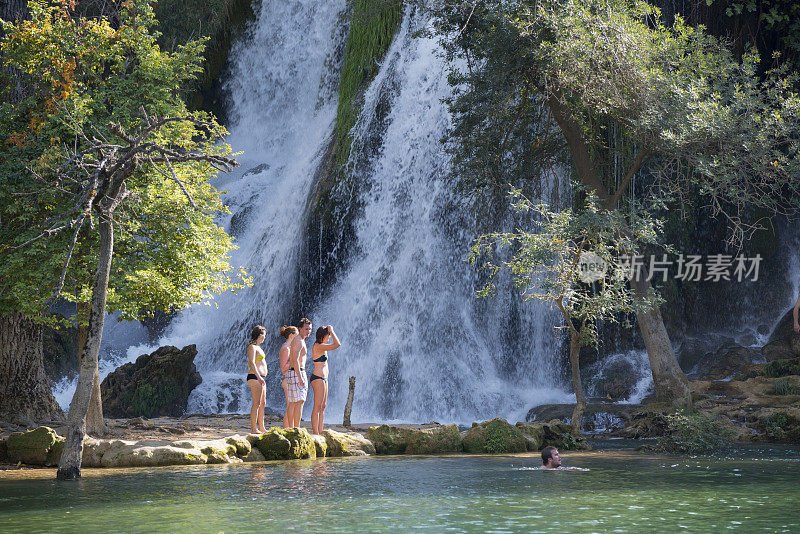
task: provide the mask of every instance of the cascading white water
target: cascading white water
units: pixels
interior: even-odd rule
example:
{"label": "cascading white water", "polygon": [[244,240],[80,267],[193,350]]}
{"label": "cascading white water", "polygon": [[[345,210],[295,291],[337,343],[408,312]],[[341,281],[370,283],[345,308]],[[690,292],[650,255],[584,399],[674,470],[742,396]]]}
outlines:
{"label": "cascading white water", "polygon": [[[195,360],[204,382],[191,394],[189,411],[245,411],[249,401],[244,380],[246,369],[244,350],[253,324],[264,324],[270,329],[289,320],[283,316],[292,293],[305,210],[314,175],[330,136],[336,109],[336,91],[326,83],[330,76],[330,60],[338,43],[335,35],[345,0],[264,1],[247,35],[231,52],[232,64],[227,89],[231,102],[229,143],[244,154],[238,156],[240,170],[223,178],[218,187],[227,190],[225,200],[233,215],[226,225],[240,248],[233,255],[232,264],[245,266],[254,277],[254,287],[234,294],[229,293],[219,296],[214,306],[196,306],[181,314],[171,325],[159,344],[185,345],[195,343],[199,352]],[[271,365],[270,385],[276,387],[275,366]]]}
{"label": "cascading white water", "polygon": [[[344,345],[330,355],[331,376],[328,411],[337,419],[347,394],[347,376],[357,376],[357,390],[353,413],[354,420],[467,421],[498,415],[519,420],[532,405],[570,398],[559,389],[553,362],[557,355],[552,315],[541,306],[523,302],[516,313],[511,309],[513,296],[477,303],[474,296],[476,278],[472,268],[464,262],[474,231],[475,214],[466,212],[447,177],[448,158],[440,141],[451,121],[442,99],[450,94],[446,65],[437,40],[412,36],[427,23],[424,16],[407,7],[401,27],[377,75],[366,92],[362,114],[354,130],[354,152],[360,151],[372,128],[384,129],[381,145],[361,176],[364,208],[356,229],[357,253],[327,299],[313,313],[314,324],[332,322]],[[382,125],[374,122],[379,101],[391,107]],[[509,333],[516,342],[503,344]]]}

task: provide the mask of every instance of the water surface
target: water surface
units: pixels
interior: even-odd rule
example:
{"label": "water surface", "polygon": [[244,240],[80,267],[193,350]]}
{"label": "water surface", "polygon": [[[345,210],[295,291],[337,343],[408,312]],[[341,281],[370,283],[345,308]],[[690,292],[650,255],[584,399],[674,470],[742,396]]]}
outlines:
{"label": "water surface", "polygon": [[649,456],[627,450],[566,454],[566,464],[590,471],[539,471],[537,455],[421,457],[371,457],[174,468],[86,471],[83,480],[69,483],[49,479],[15,480],[0,472],[0,532],[149,532],[153,531],[242,532],[293,530],[343,532],[361,531],[500,532],[646,532],[657,531],[714,532],[735,531],[800,532],[800,452],[796,449],[760,448],[739,450],[724,458],[682,458]]}

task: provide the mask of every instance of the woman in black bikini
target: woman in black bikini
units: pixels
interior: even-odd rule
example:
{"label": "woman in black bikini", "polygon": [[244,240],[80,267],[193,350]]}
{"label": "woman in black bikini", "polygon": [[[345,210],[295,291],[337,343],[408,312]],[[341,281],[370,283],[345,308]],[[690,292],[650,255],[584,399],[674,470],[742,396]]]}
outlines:
{"label": "woman in black bikini", "polygon": [[248,364],[248,374],[246,379],[247,383],[251,390],[252,398],[252,403],[250,416],[251,424],[251,433],[262,433],[266,432],[264,421],[265,395],[266,391],[265,382],[265,378],[268,372],[265,360],[265,354],[259,345],[264,342],[266,335],[266,329],[260,325],[254,327],[251,332],[251,339],[247,346],[246,353]]}
{"label": "woman in black bikini", "polygon": [[321,434],[323,430],[324,416],[328,393],[328,376],[327,351],[339,348],[341,344],[331,325],[319,327],[316,333],[316,341],[312,348],[312,357],[314,364],[314,370],[309,381],[314,393],[314,403],[311,416],[312,434]]}

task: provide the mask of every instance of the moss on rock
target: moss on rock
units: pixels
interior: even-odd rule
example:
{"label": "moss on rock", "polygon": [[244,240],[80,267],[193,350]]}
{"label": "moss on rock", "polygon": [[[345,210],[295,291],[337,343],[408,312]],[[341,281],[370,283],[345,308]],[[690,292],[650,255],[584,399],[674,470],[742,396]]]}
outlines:
{"label": "moss on rock", "polygon": [[549,421],[541,423],[534,423],[534,426],[540,426],[542,433],[542,439],[541,448],[549,446],[553,446],[559,449],[570,450],[590,450],[591,446],[588,442],[581,434],[574,431],[571,426],[557,419],[554,419]]}
{"label": "moss on rock", "polygon": [[34,465],[57,465],[60,458],[60,453],[63,446],[64,438],[60,436],[50,427],[43,426],[26,432],[12,433],[7,440],[8,457],[13,461]]}
{"label": "moss on rock", "polygon": [[328,448],[326,437],[322,435],[317,435],[315,434],[311,436],[314,443],[317,457],[326,457]]}
{"label": "moss on rock", "polygon": [[370,427],[366,432],[366,437],[375,445],[376,453],[381,455],[404,454],[408,444],[399,427],[391,426],[384,424],[376,427]]}
{"label": "moss on rock", "polygon": [[237,435],[229,437],[225,440],[227,444],[232,445],[235,449],[235,455],[240,458],[246,457],[251,453],[252,447],[249,441],[243,436]]}
{"label": "moss on rock", "polygon": [[465,432],[462,439],[463,447],[465,452],[477,454],[496,454],[526,452],[528,448],[528,440],[520,429],[510,424],[505,420],[500,418],[496,418],[482,423],[473,423],[472,428]]}
{"label": "moss on rock", "polygon": [[361,456],[376,454],[376,447],[372,441],[357,433],[343,433],[331,430],[326,430],[322,433],[326,440],[327,446],[327,455],[332,457],[345,456]]}
{"label": "moss on rock", "polygon": [[307,430],[303,428],[284,429],[272,427],[265,434],[248,436],[253,446],[257,447],[267,460],[316,458],[316,448],[313,440]]}
{"label": "moss on rock", "polygon": [[538,451],[543,448],[544,430],[541,424],[538,425],[530,423],[517,422],[516,426],[525,437],[528,451]]}

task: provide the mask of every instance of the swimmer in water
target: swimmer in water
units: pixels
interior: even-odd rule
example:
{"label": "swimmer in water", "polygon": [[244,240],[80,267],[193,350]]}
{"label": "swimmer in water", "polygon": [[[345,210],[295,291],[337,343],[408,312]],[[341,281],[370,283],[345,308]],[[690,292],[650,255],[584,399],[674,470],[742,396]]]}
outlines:
{"label": "swimmer in water", "polygon": [[547,470],[557,469],[561,467],[561,458],[559,452],[555,447],[551,446],[547,446],[542,450],[541,455],[542,461],[542,465],[539,469],[549,469]]}

